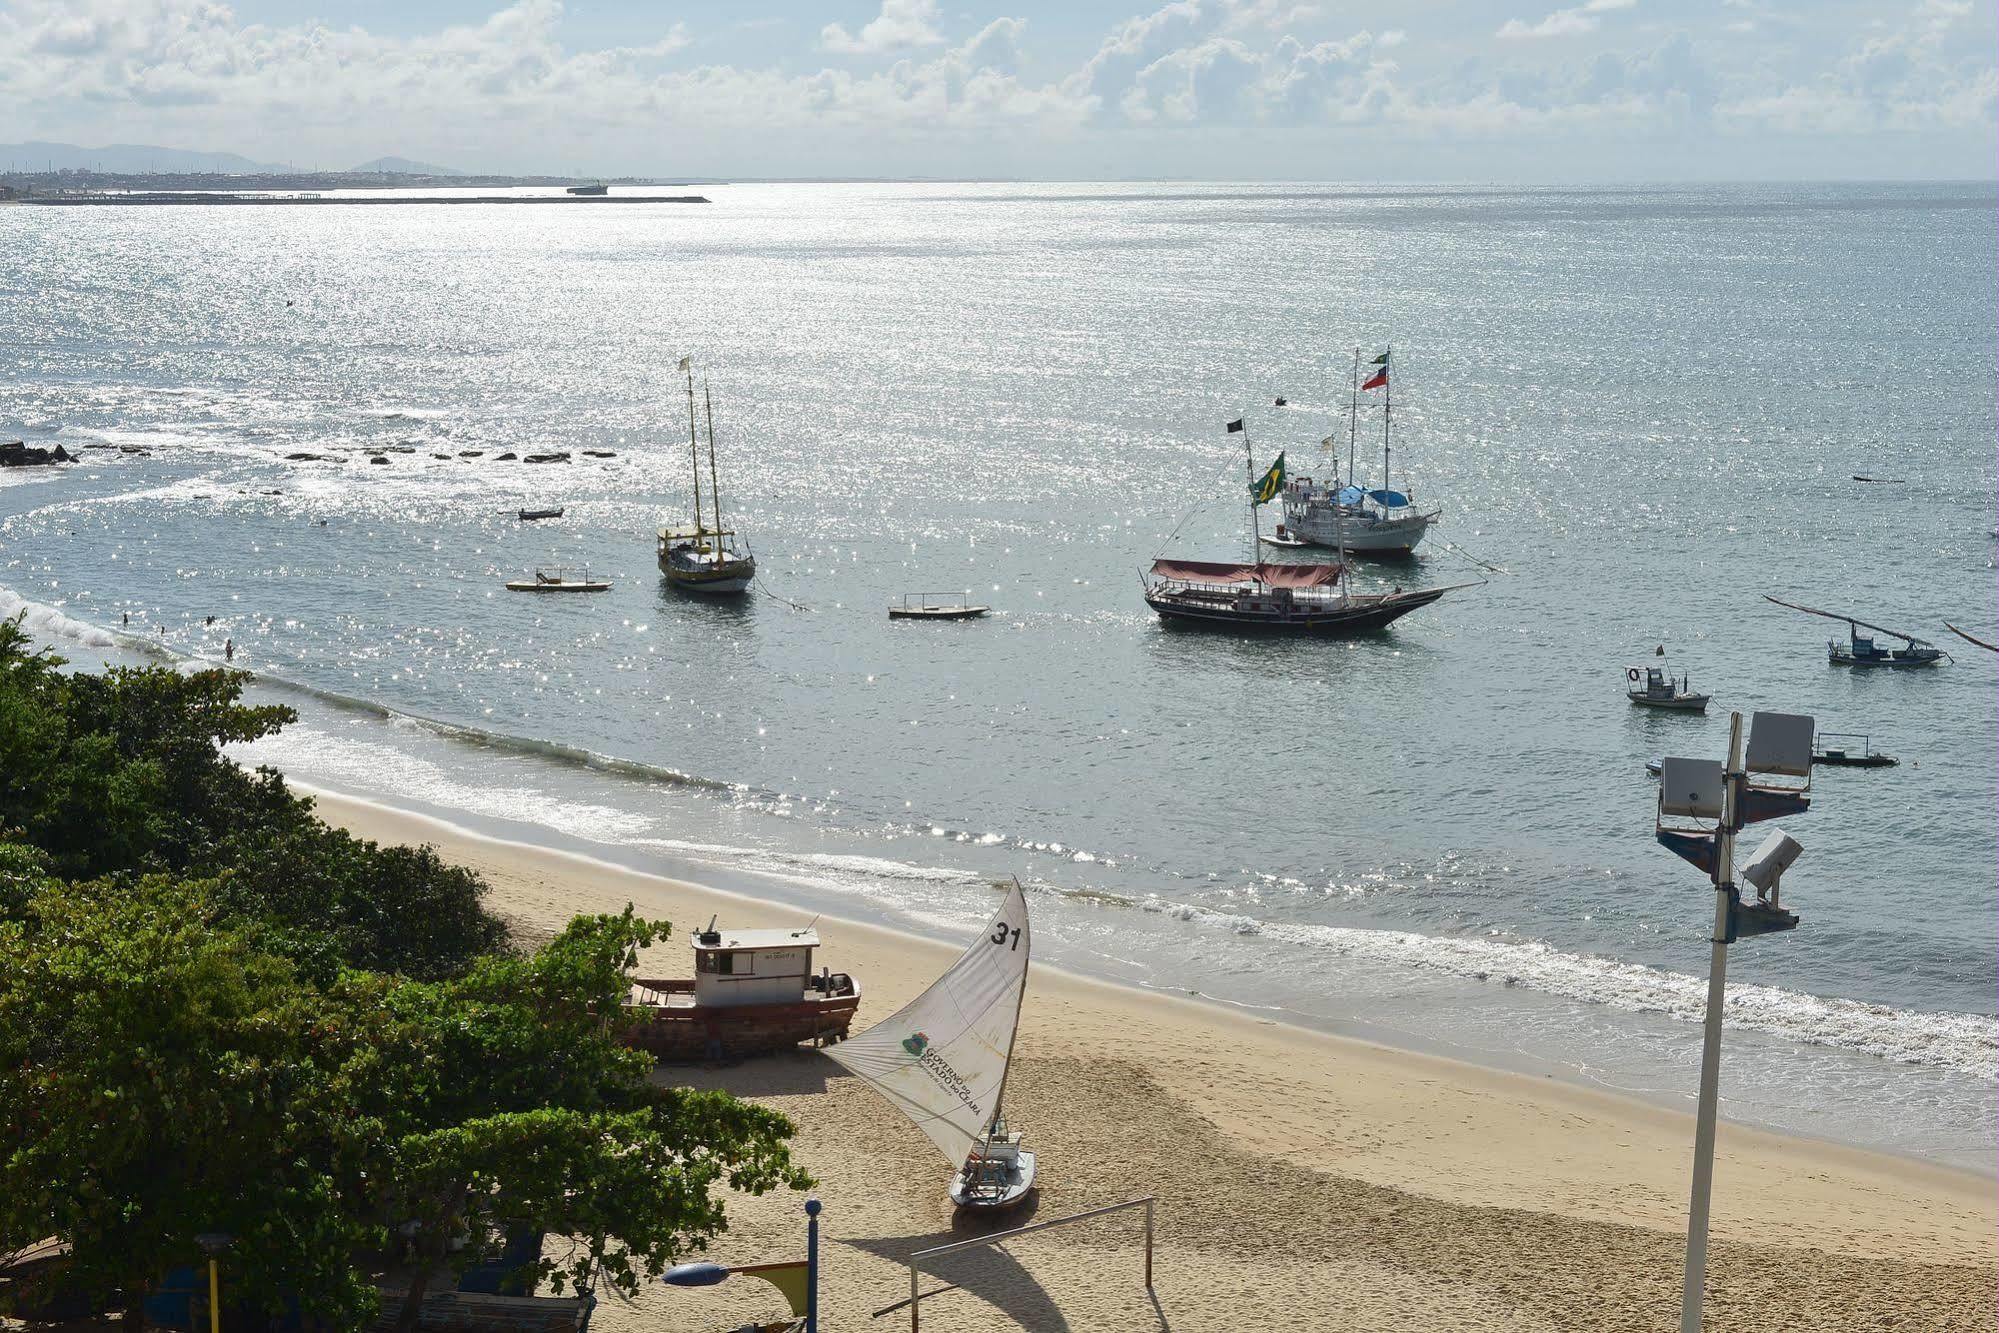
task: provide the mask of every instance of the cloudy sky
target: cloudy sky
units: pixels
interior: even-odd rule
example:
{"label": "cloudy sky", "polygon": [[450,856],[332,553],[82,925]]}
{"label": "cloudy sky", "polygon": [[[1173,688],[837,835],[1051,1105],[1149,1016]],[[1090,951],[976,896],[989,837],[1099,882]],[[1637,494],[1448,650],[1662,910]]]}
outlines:
{"label": "cloudy sky", "polygon": [[1992,177],[1999,144],[1994,4],[1974,0],[1226,0],[356,0],[0,0],[0,140],[159,144],[334,166],[392,153],[469,170],[751,176],[896,176],[1551,181],[1609,179]]}

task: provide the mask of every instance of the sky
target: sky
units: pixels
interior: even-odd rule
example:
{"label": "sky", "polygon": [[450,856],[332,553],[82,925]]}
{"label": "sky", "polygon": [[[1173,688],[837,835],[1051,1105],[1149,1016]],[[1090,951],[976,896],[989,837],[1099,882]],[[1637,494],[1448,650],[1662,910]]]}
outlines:
{"label": "sky", "polygon": [[1993,179],[1999,158],[1999,35],[1989,0],[1225,0],[363,0],[0,0],[0,142],[144,143],[335,167],[390,154],[475,172],[664,176],[1560,182],[1761,179]]}

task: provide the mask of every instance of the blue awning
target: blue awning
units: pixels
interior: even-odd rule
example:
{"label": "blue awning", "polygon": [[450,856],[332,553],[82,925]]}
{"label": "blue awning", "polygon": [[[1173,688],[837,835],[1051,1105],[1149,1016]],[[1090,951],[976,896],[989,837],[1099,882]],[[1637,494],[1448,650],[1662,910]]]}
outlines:
{"label": "blue awning", "polygon": [[1368,492],[1368,497],[1385,508],[1398,508],[1408,506],[1410,502],[1405,494],[1391,490],[1377,489]]}
{"label": "blue awning", "polygon": [[1349,506],[1358,506],[1361,502],[1365,493],[1358,487],[1350,485],[1337,492],[1335,499],[1339,504]]}

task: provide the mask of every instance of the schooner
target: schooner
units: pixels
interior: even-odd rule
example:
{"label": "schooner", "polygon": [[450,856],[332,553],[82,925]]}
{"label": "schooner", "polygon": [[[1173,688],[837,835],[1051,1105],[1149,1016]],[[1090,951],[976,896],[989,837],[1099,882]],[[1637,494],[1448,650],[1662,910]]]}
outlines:
{"label": "schooner", "polygon": [[658,534],[658,561],[669,586],[710,594],[739,594],[750,588],[757,566],[745,540],[739,547],[736,532],[723,526],[716,463],[712,402],[704,376],[703,395],[707,421],[709,495],[712,514],[712,527],[703,515],[700,458],[690,358],[682,357],[677,366],[686,378],[693,488],[693,525],[685,527],[662,527]]}

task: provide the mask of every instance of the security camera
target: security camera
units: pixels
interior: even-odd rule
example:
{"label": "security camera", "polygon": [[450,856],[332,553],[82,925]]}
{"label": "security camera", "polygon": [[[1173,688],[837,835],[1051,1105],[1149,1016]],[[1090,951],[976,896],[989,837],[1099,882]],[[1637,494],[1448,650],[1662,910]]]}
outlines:
{"label": "security camera", "polygon": [[1795,861],[1802,852],[1802,844],[1780,829],[1773,829],[1767,838],[1740,870],[1740,879],[1756,888],[1759,900],[1776,900],[1782,875]]}

